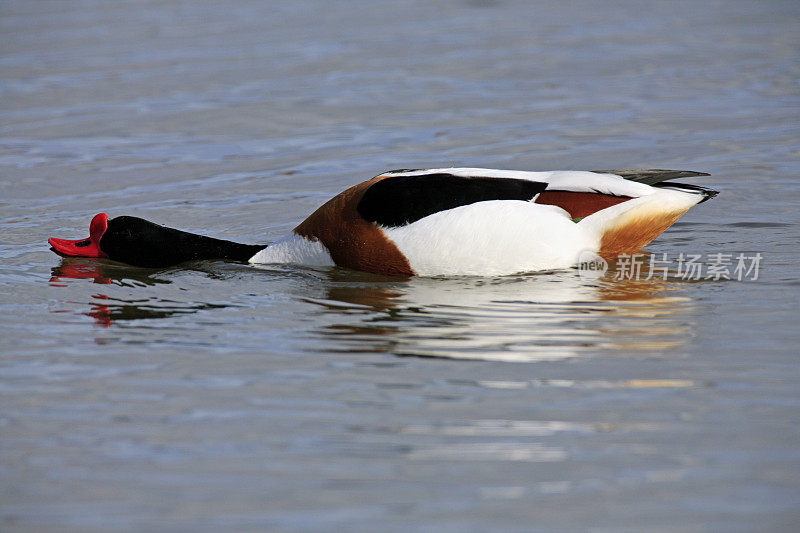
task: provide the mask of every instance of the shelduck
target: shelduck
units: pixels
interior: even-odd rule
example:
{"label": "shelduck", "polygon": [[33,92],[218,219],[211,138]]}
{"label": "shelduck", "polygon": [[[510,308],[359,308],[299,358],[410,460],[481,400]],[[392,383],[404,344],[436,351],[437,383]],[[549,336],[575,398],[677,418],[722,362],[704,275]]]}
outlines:
{"label": "shelduck", "polygon": [[389,171],[350,188],[325,203],[287,235],[268,245],[247,245],[168,228],[140,218],[123,216],[110,219],[102,212],[92,219],[88,240],[48,239],[53,251],[63,256],[102,257],[141,267],[165,267],[191,260],[218,259],[260,264],[291,263],[314,266],[338,266],[391,276],[501,275],[571,267],[589,252],[607,259],[637,251],[661,234],[691,207],[718,194],[715,190],[669,180],[708,175],[702,172],[663,170],[558,171],[536,172],[472,168],[440,168],[434,169]]}

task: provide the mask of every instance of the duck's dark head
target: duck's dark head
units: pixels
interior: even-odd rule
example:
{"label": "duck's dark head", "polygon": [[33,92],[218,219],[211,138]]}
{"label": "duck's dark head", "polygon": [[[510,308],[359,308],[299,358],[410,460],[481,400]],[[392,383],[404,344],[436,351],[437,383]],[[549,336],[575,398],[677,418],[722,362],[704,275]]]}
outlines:
{"label": "duck's dark head", "polygon": [[222,259],[238,261],[245,261],[261,250],[263,246],[242,244],[203,236],[165,227],[137,217],[121,216],[110,219],[104,212],[94,216],[90,224],[89,238],[76,240],[51,238],[47,241],[51,246],[53,251],[63,256],[106,258],[136,266],[153,267],[173,266],[189,260]]}

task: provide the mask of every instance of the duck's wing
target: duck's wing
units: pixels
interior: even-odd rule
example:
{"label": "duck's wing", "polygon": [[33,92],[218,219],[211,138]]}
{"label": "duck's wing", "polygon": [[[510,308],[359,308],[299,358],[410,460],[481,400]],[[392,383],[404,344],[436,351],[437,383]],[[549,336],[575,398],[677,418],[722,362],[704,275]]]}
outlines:
{"label": "duck's wing", "polygon": [[606,173],[602,174],[588,171],[559,171],[537,172],[474,168],[443,168],[419,170],[408,169],[391,171],[378,176],[358,201],[357,211],[364,220],[385,227],[401,227],[436,213],[479,202],[498,200],[519,200],[558,206],[567,211],[572,218],[581,218],[605,208],[632,198],[650,194],[653,189],[648,185]]}

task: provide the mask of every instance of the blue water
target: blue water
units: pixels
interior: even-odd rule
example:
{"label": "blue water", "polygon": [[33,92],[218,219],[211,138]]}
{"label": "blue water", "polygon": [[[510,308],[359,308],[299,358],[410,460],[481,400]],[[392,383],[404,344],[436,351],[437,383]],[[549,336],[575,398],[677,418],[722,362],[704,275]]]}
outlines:
{"label": "blue water", "polygon": [[[800,522],[799,222],[800,190],[800,10],[795,2],[554,3],[501,1],[381,2],[5,2],[0,7],[0,529],[11,531],[796,531]],[[710,172],[700,183],[721,191],[717,198],[698,206],[646,249],[656,258],[698,255],[701,275],[628,279],[619,263],[598,279],[573,270],[496,278],[392,279],[334,268],[263,267],[207,262],[156,271],[89,259],[61,259],[47,249],[47,237],[82,238],[94,213],[132,214],[186,230],[253,243],[274,240],[335,193],[388,169],[451,165],[528,169],[676,168]],[[761,257],[757,270],[735,278],[736,257]],[[727,280],[709,276],[718,253],[728,262]]]}

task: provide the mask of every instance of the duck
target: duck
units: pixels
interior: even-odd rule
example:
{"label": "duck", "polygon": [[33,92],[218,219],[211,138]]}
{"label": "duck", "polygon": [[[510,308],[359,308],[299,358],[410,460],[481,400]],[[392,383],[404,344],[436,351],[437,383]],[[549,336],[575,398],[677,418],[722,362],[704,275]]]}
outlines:
{"label": "duck", "polygon": [[326,202],[286,235],[267,245],[246,244],[185,232],[132,216],[109,217],[103,212],[92,217],[88,238],[74,240],[49,238],[51,249],[59,255],[108,259],[139,267],[171,267],[187,261],[222,260],[254,264],[294,264],[318,267],[336,266],[388,276],[496,276],[576,267],[588,254],[607,260],[638,251],[661,234],[692,207],[719,194],[713,189],[672,180],[710,175],[703,172],[656,169],[575,171],[530,171],[472,168],[394,169],[351,187]]}

